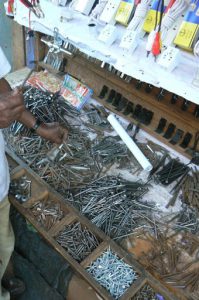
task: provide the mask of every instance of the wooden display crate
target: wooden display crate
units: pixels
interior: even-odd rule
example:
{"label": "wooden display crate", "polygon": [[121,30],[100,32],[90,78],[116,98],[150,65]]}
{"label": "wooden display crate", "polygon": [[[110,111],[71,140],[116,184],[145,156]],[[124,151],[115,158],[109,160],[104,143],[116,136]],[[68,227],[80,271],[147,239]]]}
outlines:
{"label": "wooden display crate", "polygon": [[[146,271],[144,269],[135,259],[132,254],[128,253],[112,240],[108,237],[85,217],[79,213],[77,209],[76,209],[64,200],[63,197],[56,192],[47,184],[21,160],[17,156],[7,149],[8,153],[18,166],[12,171],[12,178],[15,179],[19,178],[25,174],[32,182],[32,196],[27,202],[21,203],[16,200],[14,196],[10,195],[10,201],[13,205],[26,219],[49,244],[57,252],[68,262],[73,269],[75,273],[79,274],[104,300],[113,300],[113,298],[105,288],[104,288],[86,271],[86,267],[102,254],[105,250],[109,248],[134,269],[139,275],[139,277],[119,300],[130,300],[147,281],[154,286],[159,288],[155,290],[162,292],[162,293],[166,298],[166,300],[175,300],[179,299],[170,293],[162,284]],[[99,246],[87,257],[79,264],[55,239],[55,237],[65,226],[76,222],[79,222],[98,238],[100,242]],[[55,205],[59,203],[64,211],[65,215],[62,220],[53,226],[50,230],[46,230],[35,218],[30,209],[34,203],[41,201],[45,201],[49,198]]]}

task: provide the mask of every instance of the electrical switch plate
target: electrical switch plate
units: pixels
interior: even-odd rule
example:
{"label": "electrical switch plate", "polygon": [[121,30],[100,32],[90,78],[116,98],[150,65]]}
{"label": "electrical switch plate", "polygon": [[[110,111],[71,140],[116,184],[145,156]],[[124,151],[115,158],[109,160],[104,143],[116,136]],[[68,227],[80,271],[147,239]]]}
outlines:
{"label": "electrical switch plate", "polygon": [[75,5],[74,9],[77,11],[81,12],[82,14],[89,15],[89,13],[90,13],[93,6],[95,2],[95,0],[83,0],[85,1],[79,0]]}
{"label": "electrical switch plate", "polygon": [[119,46],[124,49],[126,49],[130,51],[132,54],[133,52],[133,51],[137,48],[139,39],[139,33],[136,31],[130,30],[132,29],[127,29],[124,35],[123,36]]}
{"label": "electrical switch plate", "polygon": [[168,71],[171,72],[177,67],[180,62],[181,55],[180,50],[174,47],[170,46],[160,55],[160,56],[157,62],[160,66],[164,68]]}
{"label": "electrical switch plate", "polygon": [[116,26],[109,24],[107,24],[103,29],[98,37],[98,40],[103,42],[107,45],[109,46],[114,43],[114,42],[117,38],[118,36],[118,32]]}
{"label": "electrical switch plate", "polygon": [[107,23],[111,23],[114,24],[115,22],[115,17],[120,4],[121,0],[108,0],[108,2],[105,7],[100,17],[100,21]]}

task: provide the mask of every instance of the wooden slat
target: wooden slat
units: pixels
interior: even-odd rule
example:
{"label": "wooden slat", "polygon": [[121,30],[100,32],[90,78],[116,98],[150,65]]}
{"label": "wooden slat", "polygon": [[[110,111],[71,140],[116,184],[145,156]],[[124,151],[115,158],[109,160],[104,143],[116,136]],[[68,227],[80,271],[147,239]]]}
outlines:
{"label": "wooden slat", "polygon": [[13,45],[13,71],[18,70],[24,67],[25,65],[26,56],[25,51],[25,43],[24,32],[23,27],[16,23],[14,23],[12,27]]}

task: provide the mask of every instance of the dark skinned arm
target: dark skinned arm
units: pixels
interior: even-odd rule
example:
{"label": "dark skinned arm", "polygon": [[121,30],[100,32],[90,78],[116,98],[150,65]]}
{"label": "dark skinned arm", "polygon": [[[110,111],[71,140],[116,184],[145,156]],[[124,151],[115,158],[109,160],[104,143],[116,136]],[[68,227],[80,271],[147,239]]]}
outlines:
{"label": "dark skinned arm", "polygon": [[[26,127],[31,128],[35,125],[36,121],[35,117],[31,113],[31,112],[26,109],[23,102],[23,96],[21,92],[17,90],[13,91],[12,90],[9,84],[5,79],[1,79],[0,82],[0,128],[4,128],[9,126],[15,119],[26,126]],[[58,144],[61,144],[67,137],[68,131],[62,127],[57,123],[51,123],[49,124],[41,124],[37,130],[37,134],[46,139]]]}
{"label": "dark skinned arm", "polygon": [[1,80],[0,78],[0,93],[3,94],[1,93],[6,93],[10,91],[12,91],[12,89],[7,81],[7,79],[6,81],[3,77]]}

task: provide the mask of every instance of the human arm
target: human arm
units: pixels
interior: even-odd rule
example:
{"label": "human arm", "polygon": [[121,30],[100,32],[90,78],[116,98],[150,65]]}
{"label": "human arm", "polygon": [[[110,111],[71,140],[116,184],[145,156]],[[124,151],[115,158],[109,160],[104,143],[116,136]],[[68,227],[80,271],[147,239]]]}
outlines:
{"label": "human arm", "polygon": [[[16,120],[23,124],[29,128],[33,128],[36,122],[35,117],[31,113],[31,112],[26,109],[23,101],[23,97],[22,93],[18,90],[12,90],[9,84],[5,79],[1,79],[0,82],[0,128],[5,128],[9,126],[12,122]],[[61,144],[67,137],[68,131],[62,127],[57,123],[44,124],[43,122],[36,131],[37,134],[44,138],[49,140],[54,143]]]}

